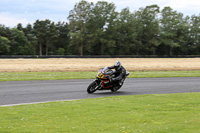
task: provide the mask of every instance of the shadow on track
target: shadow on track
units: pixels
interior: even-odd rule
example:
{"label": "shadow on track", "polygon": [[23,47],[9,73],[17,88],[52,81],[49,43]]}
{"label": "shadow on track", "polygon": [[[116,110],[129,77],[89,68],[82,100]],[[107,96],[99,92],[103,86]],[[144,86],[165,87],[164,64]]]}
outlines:
{"label": "shadow on track", "polygon": [[89,95],[102,95],[111,96],[115,96],[128,95],[133,95],[134,93],[133,92],[121,91],[114,92],[106,91],[102,92],[104,91],[100,92],[102,91],[97,91],[99,92],[96,92],[92,94]]}

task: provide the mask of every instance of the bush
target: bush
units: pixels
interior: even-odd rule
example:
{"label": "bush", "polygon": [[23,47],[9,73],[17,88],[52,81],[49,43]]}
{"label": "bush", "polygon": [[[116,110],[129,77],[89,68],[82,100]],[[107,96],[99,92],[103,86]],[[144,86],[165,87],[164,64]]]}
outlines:
{"label": "bush", "polygon": [[64,55],[65,51],[65,49],[63,48],[58,48],[60,49],[56,50],[55,54],[58,55]]}

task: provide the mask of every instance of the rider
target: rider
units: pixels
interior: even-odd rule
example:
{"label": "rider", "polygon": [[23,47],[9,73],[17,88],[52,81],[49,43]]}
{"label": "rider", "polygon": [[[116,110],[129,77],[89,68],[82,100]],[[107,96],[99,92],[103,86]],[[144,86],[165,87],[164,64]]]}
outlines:
{"label": "rider", "polygon": [[110,81],[113,82],[118,82],[119,85],[122,86],[125,79],[126,73],[126,69],[122,66],[120,61],[116,61],[113,66],[107,67],[110,69],[115,69],[114,73],[115,75],[115,77],[111,78]]}

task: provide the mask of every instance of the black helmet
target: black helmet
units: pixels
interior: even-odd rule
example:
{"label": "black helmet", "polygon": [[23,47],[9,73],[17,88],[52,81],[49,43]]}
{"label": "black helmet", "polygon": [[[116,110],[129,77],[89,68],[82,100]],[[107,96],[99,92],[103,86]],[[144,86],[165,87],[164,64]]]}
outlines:
{"label": "black helmet", "polygon": [[115,69],[117,70],[121,69],[121,62],[120,61],[116,61],[114,64]]}

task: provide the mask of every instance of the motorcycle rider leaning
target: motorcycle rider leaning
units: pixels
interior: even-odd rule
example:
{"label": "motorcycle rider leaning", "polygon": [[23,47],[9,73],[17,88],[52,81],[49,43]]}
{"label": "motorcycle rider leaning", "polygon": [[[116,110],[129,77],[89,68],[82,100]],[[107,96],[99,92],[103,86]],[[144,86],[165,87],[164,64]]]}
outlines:
{"label": "motorcycle rider leaning", "polygon": [[115,69],[114,73],[115,77],[111,78],[110,81],[110,82],[114,82],[118,83],[119,86],[122,86],[125,79],[126,73],[126,69],[122,66],[120,61],[116,61],[113,66],[107,67],[110,69]]}

